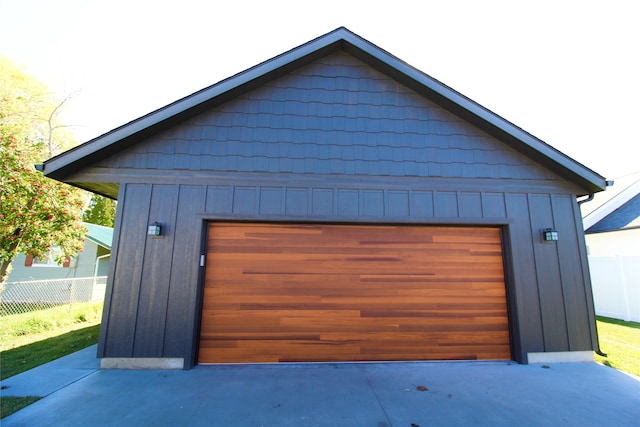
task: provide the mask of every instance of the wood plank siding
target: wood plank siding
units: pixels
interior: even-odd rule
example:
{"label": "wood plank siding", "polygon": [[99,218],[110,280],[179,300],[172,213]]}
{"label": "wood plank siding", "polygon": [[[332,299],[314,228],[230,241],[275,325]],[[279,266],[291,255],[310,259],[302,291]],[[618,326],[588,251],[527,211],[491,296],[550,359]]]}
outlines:
{"label": "wood plank siding", "polygon": [[496,228],[348,225],[289,225],[217,223],[210,225],[199,357],[199,363],[418,360],[466,359],[511,359],[500,235],[500,230]]}

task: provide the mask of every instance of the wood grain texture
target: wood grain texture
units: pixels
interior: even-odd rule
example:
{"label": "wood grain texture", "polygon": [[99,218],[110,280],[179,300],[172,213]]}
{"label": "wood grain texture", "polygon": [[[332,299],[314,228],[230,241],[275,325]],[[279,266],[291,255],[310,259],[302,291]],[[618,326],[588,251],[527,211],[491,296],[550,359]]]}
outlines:
{"label": "wood grain texture", "polygon": [[260,224],[215,223],[210,225],[199,356],[199,363],[427,360],[480,359],[511,359],[500,232],[497,228],[403,226]]}

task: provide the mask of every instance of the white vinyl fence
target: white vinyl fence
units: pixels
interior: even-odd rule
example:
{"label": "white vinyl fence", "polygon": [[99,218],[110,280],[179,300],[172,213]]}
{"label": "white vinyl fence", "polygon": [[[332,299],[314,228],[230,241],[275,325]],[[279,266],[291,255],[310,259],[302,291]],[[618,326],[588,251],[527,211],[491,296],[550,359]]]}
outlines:
{"label": "white vinyl fence", "polygon": [[81,302],[98,302],[104,300],[107,276],[95,277],[43,280],[19,282],[10,282],[0,283],[0,316],[16,314],[39,310],[61,305],[70,305]]}
{"label": "white vinyl fence", "polygon": [[629,321],[640,322],[640,257],[636,256],[590,256],[589,260],[596,313],[598,315]]}

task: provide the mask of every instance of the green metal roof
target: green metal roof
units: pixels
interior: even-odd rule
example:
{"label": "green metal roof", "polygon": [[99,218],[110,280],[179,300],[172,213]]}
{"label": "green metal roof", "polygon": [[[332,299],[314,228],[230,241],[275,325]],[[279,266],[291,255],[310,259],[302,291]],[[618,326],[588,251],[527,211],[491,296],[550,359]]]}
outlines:
{"label": "green metal roof", "polygon": [[83,223],[89,230],[86,237],[97,244],[111,250],[111,248],[113,237],[113,228],[98,225],[87,223]]}

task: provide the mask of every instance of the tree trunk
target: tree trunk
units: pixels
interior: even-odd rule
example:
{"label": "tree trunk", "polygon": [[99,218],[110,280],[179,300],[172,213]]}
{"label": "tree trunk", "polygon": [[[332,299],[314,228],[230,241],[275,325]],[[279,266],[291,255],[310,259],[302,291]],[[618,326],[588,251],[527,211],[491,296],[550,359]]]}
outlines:
{"label": "tree trunk", "polygon": [[[16,254],[14,253],[20,241],[20,237],[22,234],[22,228],[19,228],[14,231],[13,236],[17,237],[9,245],[7,252],[11,254],[9,259],[4,259],[0,268],[0,283],[3,283],[6,279],[8,275],[8,270],[11,263]],[[29,208],[33,207],[33,203],[29,203]]]}
{"label": "tree trunk", "polygon": [[4,282],[8,276],[8,269],[10,265],[12,260],[11,259],[9,260],[4,260],[0,268],[0,283]]}

